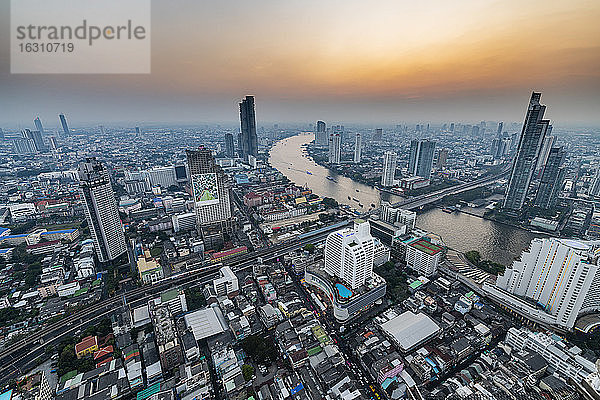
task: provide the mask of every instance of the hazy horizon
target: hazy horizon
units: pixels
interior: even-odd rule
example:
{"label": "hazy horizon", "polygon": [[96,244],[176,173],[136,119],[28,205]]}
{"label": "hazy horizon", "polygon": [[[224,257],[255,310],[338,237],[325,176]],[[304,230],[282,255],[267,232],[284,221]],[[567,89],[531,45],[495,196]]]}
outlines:
{"label": "hazy horizon", "polygon": [[531,91],[541,91],[543,103],[548,106],[546,116],[557,126],[600,126],[600,24],[600,3],[592,1],[557,2],[479,1],[450,2],[431,1],[426,4],[387,0],[365,3],[357,1],[252,2],[242,3],[226,0],[217,3],[182,0],[152,2],[152,74],[140,75],[11,75],[9,56],[9,0],[0,0],[0,103],[0,127],[29,126],[37,115],[49,126],[58,125],[58,113],[65,113],[72,124],[159,121],[163,123],[235,123],[239,117],[238,101],[246,94],[256,95],[257,125],[323,120],[329,123],[386,124],[425,122],[523,121]]}

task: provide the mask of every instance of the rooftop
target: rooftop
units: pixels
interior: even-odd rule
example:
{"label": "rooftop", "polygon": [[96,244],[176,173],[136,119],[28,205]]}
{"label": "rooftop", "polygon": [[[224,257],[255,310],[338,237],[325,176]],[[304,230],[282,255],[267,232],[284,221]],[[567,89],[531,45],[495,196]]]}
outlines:
{"label": "rooftop", "polygon": [[393,318],[386,322],[381,324],[381,328],[386,332],[388,336],[392,337],[401,349],[406,352],[421,344],[440,331],[439,327],[433,320],[423,313],[416,314],[410,311],[406,311],[400,315]]}
{"label": "rooftop", "polygon": [[442,251],[442,247],[439,246],[434,244],[423,238],[421,238],[409,244],[412,247],[425,253],[430,255],[434,255]]}

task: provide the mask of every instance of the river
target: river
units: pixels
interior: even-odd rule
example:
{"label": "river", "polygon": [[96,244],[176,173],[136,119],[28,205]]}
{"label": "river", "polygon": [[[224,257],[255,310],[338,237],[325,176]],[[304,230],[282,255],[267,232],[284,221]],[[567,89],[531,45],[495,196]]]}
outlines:
{"label": "river", "polygon": [[[528,231],[463,213],[446,213],[436,207],[418,214],[417,227],[441,236],[446,245],[459,251],[479,250],[483,258],[508,265],[526,249],[533,238],[541,236]],[[310,188],[318,196],[335,198],[339,203],[346,204],[361,211],[366,211],[373,203],[378,208],[382,200],[394,202],[399,201],[401,197],[379,192],[378,190],[339,175],[333,171],[315,163],[303,147],[314,139],[314,134],[304,133],[279,141],[270,150],[269,163],[296,184]],[[358,203],[363,204],[363,208],[358,207]],[[326,178],[331,176],[335,181]]]}

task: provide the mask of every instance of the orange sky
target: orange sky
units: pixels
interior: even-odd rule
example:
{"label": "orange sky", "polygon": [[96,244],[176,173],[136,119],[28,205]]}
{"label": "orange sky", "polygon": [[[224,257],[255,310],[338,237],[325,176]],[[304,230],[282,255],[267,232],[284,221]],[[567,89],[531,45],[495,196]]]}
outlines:
{"label": "orange sky", "polygon": [[[155,0],[152,4],[152,74],[148,76],[43,76],[26,78],[6,75],[3,62],[0,86],[17,96],[33,90],[44,98],[59,87],[75,99],[60,99],[61,107],[96,107],[100,118],[114,114],[125,104],[142,101],[152,118],[158,112],[182,113],[180,118],[206,120],[216,117],[234,121],[237,117],[233,106],[245,93],[254,93],[263,118],[270,121],[298,116],[297,121],[321,118],[343,120],[351,116],[366,120],[423,120],[428,115],[418,108],[432,107],[440,118],[451,118],[444,113],[450,105],[453,115],[460,112],[459,104],[467,108],[454,119],[521,119],[530,90],[541,90],[553,116],[568,121],[598,121],[600,76],[600,1],[594,1],[486,0],[418,1],[389,0],[383,1],[328,0],[284,1],[233,1]],[[144,118],[142,106],[131,111],[136,118]],[[99,100],[88,99],[81,105],[82,93],[90,93]],[[109,95],[118,105],[113,108],[104,101]],[[180,111],[169,110],[169,104],[181,104]],[[330,115],[313,115],[329,107]],[[476,107],[481,115],[469,111],[469,105]],[[394,105],[404,113],[394,112]],[[365,115],[357,114],[359,108]]]}

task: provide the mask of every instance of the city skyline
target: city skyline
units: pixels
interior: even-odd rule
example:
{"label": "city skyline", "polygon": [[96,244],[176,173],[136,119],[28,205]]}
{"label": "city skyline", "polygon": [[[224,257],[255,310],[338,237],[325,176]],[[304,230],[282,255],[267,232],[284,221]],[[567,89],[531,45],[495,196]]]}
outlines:
{"label": "city skyline", "polygon": [[[598,92],[600,31],[595,22],[600,14],[600,5],[585,1],[565,3],[467,2],[459,6],[440,3],[425,5],[386,2],[377,7],[356,2],[319,4],[311,2],[283,7],[273,2],[265,2],[258,6],[225,2],[215,5],[185,3],[185,7],[153,2],[152,73],[145,75],[9,75],[8,57],[0,56],[0,87],[4,94],[0,106],[5,112],[0,117],[1,124],[18,124],[31,119],[30,114],[35,113],[45,120],[65,111],[73,125],[84,122],[138,120],[205,122],[233,122],[237,119],[236,106],[240,94],[252,93],[260,100],[257,111],[261,122],[299,122],[320,119],[354,122],[442,121],[492,120],[519,121],[520,109],[517,100],[533,90],[546,92],[553,113],[551,118],[565,124],[597,125]],[[247,34],[250,46],[240,51],[238,29],[224,29],[220,26],[236,26]],[[0,3],[1,27],[8,27],[8,1]],[[9,34],[4,36],[1,52],[6,52]],[[31,109],[24,109],[18,105],[26,99]],[[284,32],[280,39],[272,36],[274,31]],[[213,34],[203,36],[204,28]]]}

